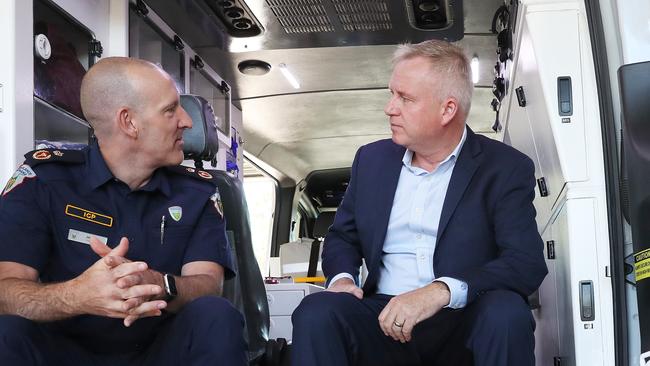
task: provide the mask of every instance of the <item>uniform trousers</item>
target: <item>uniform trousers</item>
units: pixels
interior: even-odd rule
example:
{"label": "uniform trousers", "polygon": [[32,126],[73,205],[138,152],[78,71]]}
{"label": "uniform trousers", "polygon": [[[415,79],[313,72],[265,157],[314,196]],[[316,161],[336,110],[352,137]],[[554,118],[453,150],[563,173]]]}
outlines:
{"label": "uniform trousers", "polygon": [[204,296],[186,304],[176,315],[168,316],[154,340],[140,351],[112,351],[111,344],[106,344],[103,352],[91,352],[73,340],[54,332],[44,323],[37,323],[18,316],[8,315],[0,315],[0,365],[20,366],[25,365],[72,365],[153,365],[157,366],[174,365],[214,365],[241,366],[247,364],[246,346],[242,335],[244,323],[242,315],[225,299],[214,296]]}
{"label": "uniform trousers", "polygon": [[534,366],[534,335],[535,323],[528,305],[521,296],[511,291],[496,290],[487,292],[463,309],[443,309],[434,316],[419,323],[413,329],[411,341],[403,344],[383,334],[378,321],[378,316],[392,296],[378,294],[365,297],[362,301],[348,293],[321,292],[307,296],[293,314],[293,343],[291,351],[292,365],[307,366],[335,366],[355,365],[382,366],[431,365]]}

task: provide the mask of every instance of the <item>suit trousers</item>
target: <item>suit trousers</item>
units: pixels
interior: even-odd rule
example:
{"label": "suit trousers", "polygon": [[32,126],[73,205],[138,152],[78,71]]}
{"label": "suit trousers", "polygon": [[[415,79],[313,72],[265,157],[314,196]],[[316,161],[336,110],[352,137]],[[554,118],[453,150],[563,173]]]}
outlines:
{"label": "suit trousers", "polygon": [[116,352],[109,343],[105,345],[105,351],[101,353],[91,352],[72,339],[57,334],[47,327],[47,323],[38,323],[13,315],[0,315],[0,365],[55,365],[59,366],[76,365],[223,365],[243,366],[247,364],[246,347],[242,334],[243,328],[243,317],[226,299],[213,296],[205,296],[186,304],[179,313],[168,318],[155,339],[140,351],[124,352]]}
{"label": "suit trousers", "polygon": [[292,365],[307,366],[335,366],[354,365],[391,366],[424,365],[534,366],[534,335],[535,323],[528,305],[520,295],[507,290],[496,290],[487,292],[464,309],[443,309],[432,317],[417,324],[412,333],[412,341],[403,344],[384,335],[379,326],[378,317],[392,296],[377,294],[365,297],[361,300],[348,293],[319,292],[306,297],[293,314],[293,343],[291,353]]}

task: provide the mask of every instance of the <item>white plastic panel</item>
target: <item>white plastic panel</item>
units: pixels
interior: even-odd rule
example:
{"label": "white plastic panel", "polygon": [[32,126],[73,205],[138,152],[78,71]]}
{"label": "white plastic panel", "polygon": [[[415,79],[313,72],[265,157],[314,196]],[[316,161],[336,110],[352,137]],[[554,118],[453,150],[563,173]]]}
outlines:
{"label": "white plastic panel", "polygon": [[540,308],[533,311],[533,315],[537,324],[535,331],[535,357],[537,365],[553,365],[553,358],[560,355],[558,333],[559,333],[557,299],[557,296],[555,259],[548,259],[548,255],[546,243],[553,238],[552,233],[552,228],[548,228],[542,237],[545,244],[545,249],[544,253],[547,258],[546,262],[549,272],[539,289]]}
{"label": "white plastic panel", "polygon": [[[614,351],[611,280],[606,277],[605,269],[609,264],[609,242],[605,192],[602,141],[592,52],[584,6],[580,1],[558,0],[522,0],[517,32],[512,80],[505,105],[509,105],[509,112],[504,122],[505,130],[503,134],[511,144],[530,156],[536,164],[536,177],[545,176],[550,196],[541,199],[537,191],[535,206],[538,211],[538,225],[545,241],[555,240],[556,259],[547,261],[549,272],[540,289],[541,309],[534,312],[538,324],[537,335],[537,365],[553,364],[553,357],[561,357],[562,365],[614,365]],[[568,124],[563,122],[558,110],[557,80],[559,76],[570,76],[572,84],[573,113]],[[596,320],[584,323],[579,317],[579,281],[593,281]],[[524,87],[527,103],[526,108],[518,107],[514,89],[520,85]]]}
{"label": "white plastic panel", "polygon": [[617,0],[619,16],[619,24],[621,35],[621,40],[624,59],[624,64],[646,61],[650,60],[650,1],[646,0]]}
{"label": "white plastic panel", "polygon": [[292,325],[291,316],[272,316],[270,320],[269,339],[285,338],[289,344],[292,340]]}
{"label": "white plastic panel", "polygon": [[316,292],[322,291],[323,287],[302,283],[282,283],[278,284],[265,284],[270,315],[270,338],[284,337],[290,342],[292,331],[291,314],[300,303],[304,297]]}
{"label": "white plastic panel", "polygon": [[556,321],[558,325],[558,338],[559,352],[558,356],[565,362],[570,365],[575,365],[576,352],[574,340],[574,313],[571,292],[571,285],[572,281],[570,268],[571,264],[569,231],[566,205],[563,203],[559,209],[559,213],[552,224],[551,227],[552,238],[555,242],[556,259],[553,268],[555,272],[555,283],[557,291],[557,296],[556,300],[558,317]]}
{"label": "white plastic panel", "polygon": [[[543,176],[543,172],[541,167],[527,114],[524,108],[519,107],[516,101],[513,101],[509,107],[507,118],[509,122],[507,129],[510,144],[517,149],[531,158],[535,166],[535,178],[539,178]],[[537,214],[538,231],[543,232],[549,220],[551,207],[546,199],[540,197],[539,189],[536,186],[534,203]]]}
{"label": "white plastic panel", "polygon": [[110,23],[109,25],[110,6],[110,2],[105,0],[54,0],[52,1],[61,7],[61,8],[72,16],[95,34],[95,38],[101,42],[105,49],[108,49]]}
{"label": "white plastic panel", "polygon": [[298,306],[305,295],[304,290],[281,291],[267,291],[267,299],[269,307],[269,312],[271,316],[280,315],[291,315],[294,309]]}
{"label": "white plastic panel", "polygon": [[[611,301],[611,293],[609,299],[603,299],[599,289],[608,285],[609,279],[605,277],[604,272],[599,271],[598,262],[597,214],[596,199],[569,199],[566,204],[567,215],[566,226],[558,225],[558,229],[567,235],[569,240],[570,276],[571,297],[572,303],[574,334],[574,339],[576,350],[576,365],[614,365],[613,349],[609,345],[607,340],[602,337],[606,334],[611,334],[609,323],[611,319],[611,309],[608,305]],[[580,316],[578,284],[583,280],[592,280],[594,284],[595,312],[595,322],[582,322]]]}
{"label": "white plastic panel", "polygon": [[32,43],[33,26],[32,6],[31,1],[19,0],[2,0],[0,4],[0,13],[2,17],[0,24],[0,42],[3,46],[3,57],[0,57],[0,81],[3,98],[0,115],[0,191],[18,165],[23,161],[23,154],[32,149],[34,141],[33,130],[33,50]]}
{"label": "white plastic panel", "polygon": [[110,0],[109,10],[110,14],[109,33],[108,43],[104,47],[104,57],[111,56],[128,56],[128,0]]}
{"label": "white plastic panel", "polygon": [[[535,52],[536,64],[543,93],[546,97],[545,101],[557,147],[558,154],[562,164],[562,173],[567,181],[583,181],[587,179],[587,153],[586,148],[582,97],[580,54],[580,48],[578,32],[578,15],[577,10],[552,10],[544,11],[541,6],[534,11],[526,14],[525,20]],[[558,114],[557,89],[557,80],[558,76],[569,76],[572,81],[573,103],[573,112],[570,123],[562,123],[562,118]]]}
{"label": "white plastic panel", "polygon": [[[539,174],[544,177],[548,191],[548,196],[542,199],[550,211],[557,200],[565,183],[565,178],[562,173],[555,139],[551,125],[553,120],[549,115],[546,102],[548,98],[544,93],[534,44],[527,23],[522,29],[520,49],[515,78],[515,87],[523,86],[526,97],[526,105],[525,110],[532,133],[533,140],[540,166]],[[550,216],[550,212],[538,213],[538,217],[546,222]],[[512,95],[512,105],[516,104],[516,95]]]}

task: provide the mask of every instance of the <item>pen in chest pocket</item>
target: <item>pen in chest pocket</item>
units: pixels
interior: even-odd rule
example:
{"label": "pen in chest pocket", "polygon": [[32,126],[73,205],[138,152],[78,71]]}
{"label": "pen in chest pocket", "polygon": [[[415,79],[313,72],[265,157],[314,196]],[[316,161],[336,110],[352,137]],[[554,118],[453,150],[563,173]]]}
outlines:
{"label": "pen in chest pocket", "polygon": [[160,231],[160,244],[162,245],[164,241],[165,219],[166,220],[165,216],[164,214],[161,218]]}

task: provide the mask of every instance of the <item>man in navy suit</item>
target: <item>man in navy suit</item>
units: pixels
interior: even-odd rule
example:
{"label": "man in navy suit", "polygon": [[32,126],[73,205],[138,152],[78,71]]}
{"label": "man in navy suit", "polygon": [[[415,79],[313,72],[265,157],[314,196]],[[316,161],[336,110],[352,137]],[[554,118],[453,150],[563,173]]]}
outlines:
{"label": "man in navy suit", "polygon": [[[464,365],[534,365],[534,322],[526,298],[538,288],[547,272],[543,256],[543,245],[537,229],[533,204],[535,180],[533,163],[529,158],[509,146],[473,133],[466,125],[473,87],[468,60],[460,48],[443,41],[428,41],[414,45],[401,45],[395,53],[393,73],[389,85],[392,96],[384,109],[390,120],[392,140],[383,140],[361,147],[355,156],[349,186],[325,241],[323,253],[323,270],[328,279],[328,291],[308,296],[293,314],[293,337],[292,360],[294,365]],[[363,287],[358,287],[358,277],[363,258],[369,271]]]}

